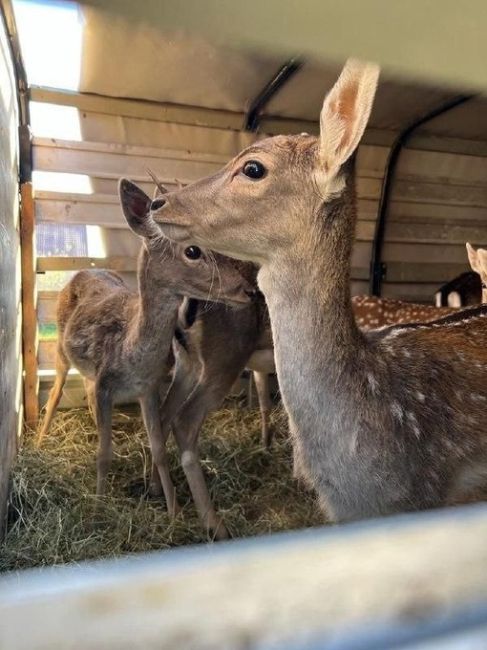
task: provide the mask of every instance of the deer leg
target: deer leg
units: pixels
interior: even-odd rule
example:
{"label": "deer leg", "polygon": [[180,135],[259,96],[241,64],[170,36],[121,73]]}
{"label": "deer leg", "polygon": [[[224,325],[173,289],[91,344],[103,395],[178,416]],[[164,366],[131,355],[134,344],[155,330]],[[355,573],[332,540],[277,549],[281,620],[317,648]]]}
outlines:
{"label": "deer leg", "polygon": [[[161,425],[160,410],[160,402],[157,390],[155,390],[140,399],[142,414],[145,426],[149,437],[152,456],[152,476],[157,486],[162,484],[162,488],[166,501],[168,512],[173,518],[180,509],[177,499],[175,488],[170,475],[166,449],[166,444],[170,427]],[[157,474],[159,480],[155,479]]]}
{"label": "deer leg", "polygon": [[[163,399],[160,392],[160,409],[161,427],[163,431],[166,431],[165,436],[166,441],[171,428],[173,421],[180,411],[184,404],[190,397],[197,386],[201,372],[201,365],[197,359],[175,340],[173,346],[175,361],[173,376],[169,389],[166,392]],[[151,486],[151,493],[155,496],[160,496],[163,491],[159,473],[154,463],[152,464]]]}
{"label": "deer leg", "polygon": [[96,426],[96,415],[95,392],[95,386],[94,382],[84,377],[84,383],[87,399],[87,403],[88,409],[92,418]]}
{"label": "deer leg", "polygon": [[253,371],[254,380],[256,387],[261,415],[262,437],[262,443],[265,448],[269,449],[272,443],[273,433],[269,425],[269,418],[271,406],[269,387],[269,376],[267,372]]}
{"label": "deer leg", "polygon": [[228,533],[223,523],[217,514],[212,503],[200,462],[197,443],[201,428],[206,415],[206,409],[200,408],[198,418],[194,408],[185,412],[183,416],[174,423],[173,429],[181,454],[181,462],[200,518],[205,529],[216,539],[228,539]]}
{"label": "deer leg", "polygon": [[70,366],[69,362],[60,345],[58,345],[56,357],[56,376],[54,384],[50,392],[46,407],[46,412],[42,426],[37,438],[36,443],[39,447],[50,426],[54,415],[56,411],[61,397],[68,372]]}
{"label": "deer leg", "polygon": [[113,399],[112,395],[110,391],[101,387],[97,384],[95,387],[95,417],[99,438],[99,443],[97,459],[97,496],[105,495],[107,479],[110,468],[112,456],[112,421]]}

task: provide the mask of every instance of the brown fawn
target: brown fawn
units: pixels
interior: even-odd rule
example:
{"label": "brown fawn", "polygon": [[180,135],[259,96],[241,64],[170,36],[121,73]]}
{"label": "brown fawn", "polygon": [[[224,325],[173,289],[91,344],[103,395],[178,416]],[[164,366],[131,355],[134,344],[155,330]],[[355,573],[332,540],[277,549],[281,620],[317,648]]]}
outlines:
{"label": "brown fawn", "polygon": [[366,127],[374,99],[379,73],[378,66],[350,60],[326,99],[321,114],[319,139],[308,135],[270,137],[248,147],[216,174],[170,194],[152,215],[165,234],[177,243],[208,246],[222,253],[259,264],[258,283],[269,307],[280,390],[291,421],[295,447],[307,474],[332,520],[343,521],[443,505],[466,488],[466,484],[484,480],[487,461],[486,411],[487,309],[480,308],[446,317],[441,323],[394,327],[366,335],[355,324],[350,296],[350,261],[357,212],[354,173],[354,153]]}
{"label": "brown fawn", "polygon": [[195,246],[187,247],[172,243],[165,238],[151,216],[151,199],[131,181],[122,179],[118,185],[123,212],[129,226],[143,241],[138,264],[138,292],[132,292],[118,275],[109,271],[90,270],[78,272],[60,293],[58,305],[58,341],[56,365],[56,379],[47,403],[45,419],[39,435],[39,443],[48,430],[61,396],[69,367],[74,366],[84,378],[99,434],[99,446],[97,462],[97,494],[104,495],[112,454],[112,439],[111,424],[114,400],[137,399],[140,403],[145,426],[149,437],[153,459],[163,487],[168,509],[173,514],[176,506],[174,487],[170,477],[160,423],[160,389],[169,372],[168,359],[179,307],[185,295],[205,300],[221,300],[233,304],[244,305],[250,301],[248,293],[255,290],[241,275],[234,260],[202,250]]}

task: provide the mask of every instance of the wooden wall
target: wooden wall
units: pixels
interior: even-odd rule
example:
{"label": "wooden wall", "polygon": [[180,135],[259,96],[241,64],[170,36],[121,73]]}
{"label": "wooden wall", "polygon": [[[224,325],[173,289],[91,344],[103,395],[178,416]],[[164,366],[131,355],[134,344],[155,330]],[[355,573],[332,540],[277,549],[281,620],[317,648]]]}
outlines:
{"label": "wooden wall", "polygon": [[9,469],[15,453],[17,438],[22,420],[22,382],[20,275],[19,217],[18,178],[18,121],[16,87],[8,41],[3,21],[0,20],[0,216],[0,532],[4,523],[8,486]]}
{"label": "wooden wall", "polygon": [[[398,296],[419,300],[430,300],[438,286],[458,274],[469,269],[465,246],[466,241],[483,246],[487,245],[487,158],[482,156],[415,149],[405,149],[401,154],[395,176],[387,222],[383,259],[389,267],[383,289],[384,296]],[[402,265],[400,275],[396,271],[398,262]]]}

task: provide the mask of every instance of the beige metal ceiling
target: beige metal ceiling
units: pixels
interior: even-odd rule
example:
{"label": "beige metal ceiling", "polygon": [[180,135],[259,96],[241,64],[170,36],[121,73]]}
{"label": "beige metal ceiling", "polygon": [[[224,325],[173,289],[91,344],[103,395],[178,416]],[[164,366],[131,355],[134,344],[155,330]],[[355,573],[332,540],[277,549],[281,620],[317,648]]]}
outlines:
{"label": "beige metal ceiling", "polygon": [[[84,6],[85,22],[81,90],[105,95],[240,112],[245,112],[252,100],[286,60],[286,56],[213,45],[201,36],[189,36],[181,31],[166,32],[139,17],[115,14],[93,7]],[[397,131],[466,89],[443,89],[429,85],[393,80],[386,66],[376,100],[370,126],[377,129]],[[300,71],[282,88],[264,110],[267,115],[304,120],[317,120],[324,92],[332,85],[341,66],[308,60]],[[487,100],[479,98],[431,122],[423,132],[458,138],[487,140]],[[137,3],[141,11],[145,3]]]}

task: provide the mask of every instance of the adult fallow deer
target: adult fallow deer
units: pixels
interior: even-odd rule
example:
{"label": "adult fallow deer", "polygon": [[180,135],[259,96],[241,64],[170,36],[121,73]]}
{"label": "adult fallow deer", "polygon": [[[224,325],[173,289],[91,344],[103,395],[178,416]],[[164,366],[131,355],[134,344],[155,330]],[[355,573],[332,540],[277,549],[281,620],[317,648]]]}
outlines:
{"label": "adult fallow deer", "polygon": [[350,261],[357,212],[354,176],[354,153],[365,129],[373,103],[379,72],[378,66],[350,60],[325,100],[320,119],[320,138],[305,135],[267,138],[247,148],[216,174],[168,195],[165,204],[152,215],[165,234],[178,243],[205,246],[260,265],[258,280],[270,312],[278,377],[284,403],[293,425],[294,442],[307,473],[330,517],[338,522],[443,505],[464,488],[466,478],[476,476],[487,460],[486,412],[487,322],[482,309],[441,325],[401,326],[367,336],[355,324],[350,297]]}

